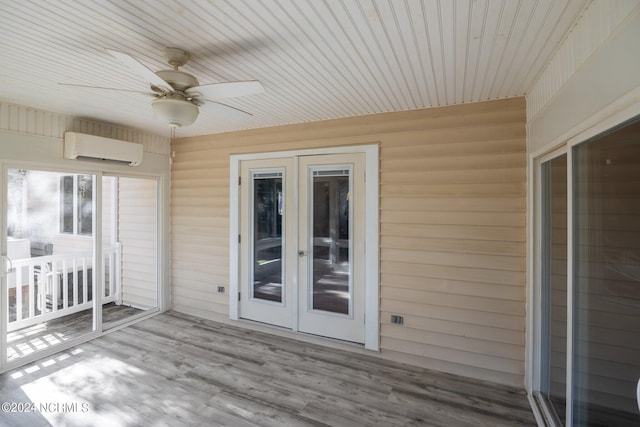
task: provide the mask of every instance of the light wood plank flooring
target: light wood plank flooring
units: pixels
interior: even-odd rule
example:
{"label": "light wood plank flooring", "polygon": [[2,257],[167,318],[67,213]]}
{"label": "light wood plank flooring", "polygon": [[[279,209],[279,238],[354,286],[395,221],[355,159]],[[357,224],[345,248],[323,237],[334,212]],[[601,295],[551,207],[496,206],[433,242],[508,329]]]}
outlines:
{"label": "light wood plank flooring", "polygon": [[[7,359],[10,361],[62,343],[89,333],[93,330],[93,310],[86,310],[58,318],[7,333]],[[103,323],[107,328],[110,323],[115,323],[144,312],[145,311],[131,307],[111,303],[103,305]]]}
{"label": "light wood plank flooring", "polygon": [[48,408],[59,411],[21,414],[0,412],[0,424],[14,426],[69,425],[142,426],[218,425],[239,426],[410,426],[423,425],[452,426],[510,426],[535,425],[524,391],[381,360],[370,356],[338,350],[169,312],[141,321],[134,325],[0,376],[0,401],[56,404]]}

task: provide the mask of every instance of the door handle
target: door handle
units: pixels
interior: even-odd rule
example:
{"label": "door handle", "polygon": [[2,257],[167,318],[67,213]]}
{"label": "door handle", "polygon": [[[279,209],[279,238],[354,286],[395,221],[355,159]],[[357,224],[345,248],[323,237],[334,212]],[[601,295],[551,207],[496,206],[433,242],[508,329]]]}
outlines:
{"label": "door handle", "polygon": [[640,410],[640,378],[639,378],[637,386],[637,401],[639,412]]}
{"label": "door handle", "polygon": [[308,254],[307,252],[300,250],[298,252],[299,257],[307,256]]}

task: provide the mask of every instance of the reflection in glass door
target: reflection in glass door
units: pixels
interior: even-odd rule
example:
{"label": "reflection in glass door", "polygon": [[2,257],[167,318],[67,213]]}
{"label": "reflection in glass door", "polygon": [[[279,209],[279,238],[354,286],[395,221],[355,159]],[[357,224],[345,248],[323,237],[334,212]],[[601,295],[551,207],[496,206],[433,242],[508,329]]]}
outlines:
{"label": "reflection in glass door", "polygon": [[252,242],[253,246],[251,263],[252,267],[253,284],[251,289],[252,293],[252,298],[282,303],[284,278],[283,269],[284,265],[283,216],[284,211],[283,182],[283,172],[279,171],[253,172],[251,181],[253,197],[253,222]]}
{"label": "reflection in glass door", "polygon": [[158,208],[157,191],[158,183],[156,179],[124,177],[104,176],[102,180],[102,228],[104,289],[102,311],[102,319],[105,329],[117,325],[158,307]]}
{"label": "reflection in glass door", "polygon": [[572,147],[570,152],[541,163],[539,264],[540,268],[540,345],[537,395],[541,401],[541,406],[550,424],[576,426],[640,426],[640,272],[640,119]]}
{"label": "reflection in glass door", "polygon": [[332,170],[313,170],[313,191],[311,195],[313,242],[312,250],[309,254],[313,267],[312,278],[312,309],[349,315],[351,313],[352,285],[350,278],[350,272],[349,253],[351,249],[349,196],[351,185],[351,168]]}
{"label": "reflection in glass door", "polygon": [[94,331],[94,297],[96,290],[94,255],[96,175],[87,174],[59,173],[24,169],[10,168],[6,170],[7,187],[6,214],[7,261],[8,265],[4,290],[6,305],[1,311],[7,315],[6,358],[8,362],[48,349],[66,341]]}
{"label": "reflection in glass door", "polygon": [[577,146],[573,149],[574,213],[574,309],[572,321],[574,325],[573,390],[573,426],[605,425],[610,426],[640,426],[640,412],[636,398],[636,386],[640,377],[640,120],[632,124]]}

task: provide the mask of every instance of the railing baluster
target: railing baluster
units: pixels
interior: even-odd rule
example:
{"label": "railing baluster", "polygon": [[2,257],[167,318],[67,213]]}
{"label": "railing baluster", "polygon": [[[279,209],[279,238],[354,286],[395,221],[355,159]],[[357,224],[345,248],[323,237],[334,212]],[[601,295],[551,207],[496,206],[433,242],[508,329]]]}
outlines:
{"label": "railing baluster", "polygon": [[67,309],[68,307],[68,298],[69,294],[68,293],[69,287],[67,269],[67,260],[63,258],[62,263],[62,295],[63,309]]}
{"label": "railing baluster", "polygon": [[38,302],[41,315],[42,314],[46,313],[46,306],[47,288],[47,284],[46,286],[47,281],[46,272],[47,264],[41,261],[40,266],[40,270],[38,282],[38,295],[39,299]]}
{"label": "railing baluster", "polygon": [[83,286],[82,284],[83,290],[83,303],[86,303],[91,300],[88,296],[88,285],[87,281],[88,275],[87,270],[86,259],[84,256],[82,259],[82,268]]}
{"label": "railing baluster", "polygon": [[114,296],[116,292],[115,286],[117,278],[116,277],[115,267],[116,259],[116,251],[111,251],[109,255],[109,295]]}
{"label": "railing baluster", "polygon": [[104,279],[103,284],[104,282],[104,289],[103,298],[105,298],[109,296],[108,280],[107,268],[108,264],[108,258],[109,254],[106,250],[104,253],[103,251],[102,264],[102,270]]}
{"label": "railing baluster", "polygon": [[35,291],[35,283],[34,279],[35,273],[35,268],[33,264],[29,263],[27,267],[28,269],[28,276],[29,280],[28,287],[28,305],[29,303],[28,316],[29,318],[33,318],[35,315],[35,302],[36,298]]}
{"label": "railing baluster", "polygon": [[121,260],[122,244],[118,242],[116,244],[115,267],[115,292],[117,301],[115,302],[119,305],[122,300],[121,277],[122,272],[121,271]]}
{"label": "railing baluster", "polygon": [[77,265],[77,261],[75,257],[74,257],[72,261],[73,277],[72,289],[73,299],[73,306],[77,306],[78,304],[78,282]]}
{"label": "railing baluster", "polygon": [[16,309],[16,321],[21,321],[23,318],[23,305],[22,272],[22,268],[19,264],[15,269],[15,287]]}
{"label": "railing baluster", "polygon": [[55,282],[59,282],[58,276],[56,272],[57,272],[57,263],[54,259],[51,264],[51,280],[47,281],[51,284],[52,306],[52,311],[57,313],[58,309],[59,284]]}

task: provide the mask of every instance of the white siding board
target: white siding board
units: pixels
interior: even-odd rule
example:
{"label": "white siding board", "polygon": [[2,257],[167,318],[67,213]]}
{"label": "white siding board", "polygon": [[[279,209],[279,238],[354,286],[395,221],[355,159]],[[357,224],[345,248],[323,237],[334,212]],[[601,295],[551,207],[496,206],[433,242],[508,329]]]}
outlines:
{"label": "white siding board", "polygon": [[449,252],[423,251],[399,249],[390,249],[384,248],[381,252],[381,261],[394,261],[408,263],[417,263],[432,264],[444,266],[450,266],[480,268],[498,270],[523,271],[525,267],[525,257],[506,256],[475,254],[453,254]]}
{"label": "white siding board", "polygon": [[422,290],[395,288],[388,286],[382,287],[381,298],[391,301],[408,302],[419,304],[452,308],[458,308],[517,316],[525,314],[520,301],[497,298],[491,298],[474,295],[470,296],[457,294],[452,294],[437,292],[430,292]]}
{"label": "white siding board", "polygon": [[435,358],[431,358],[424,355],[416,355],[398,351],[388,350],[387,353],[381,355],[381,357],[407,364],[421,366],[446,372],[456,372],[462,375],[476,378],[487,381],[508,384],[518,383],[522,375],[521,373],[513,374],[504,372],[503,370],[493,370],[461,363],[456,363],[452,361]]}
{"label": "white siding board", "polygon": [[445,293],[456,295],[476,296],[504,300],[521,301],[524,297],[525,293],[520,286],[512,285],[498,285],[490,283],[483,283],[479,286],[478,282],[410,276],[405,276],[390,274],[383,274],[381,278],[385,280],[392,292],[402,289],[408,289],[431,292]]}
{"label": "white siding board", "polygon": [[427,277],[441,279],[447,279],[463,281],[472,281],[482,283],[490,283],[508,285],[521,286],[525,278],[525,272],[495,270],[464,267],[456,267],[417,263],[387,262],[381,261],[382,271],[392,274],[402,275],[406,275],[414,277]]}
{"label": "white siding board", "polygon": [[514,345],[506,343],[502,343],[488,339],[477,339],[472,337],[421,330],[393,325],[383,325],[381,332],[382,337],[392,337],[410,342],[419,343],[431,342],[436,343],[446,343],[447,347],[467,352],[512,359],[517,360],[522,360],[521,345]]}
{"label": "white siding board", "polygon": [[481,353],[473,352],[468,349],[464,350],[457,349],[446,346],[434,345],[410,341],[404,339],[382,336],[381,339],[382,346],[402,351],[408,354],[418,356],[429,358],[444,360],[455,363],[512,374],[523,374],[522,360],[491,356]]}
{"label": "white siding board", "polygon": [[441,252],[462,253],[474,253],[517,256],[525,257],[525,252],[520,242],[458,239],[454,240],[441,238],[424,238],[410,237],[382,236],[382,246],[386,248],[399,249],[432,250],[436,250]]}

